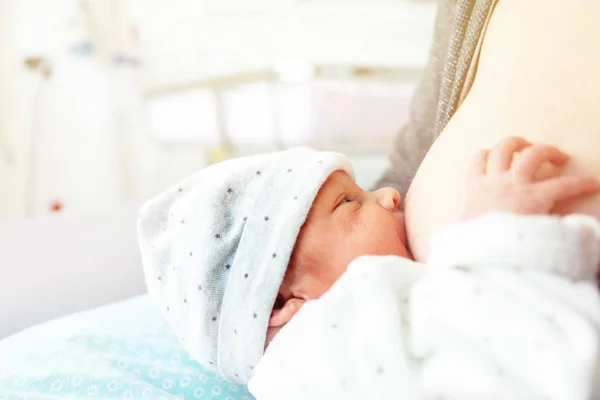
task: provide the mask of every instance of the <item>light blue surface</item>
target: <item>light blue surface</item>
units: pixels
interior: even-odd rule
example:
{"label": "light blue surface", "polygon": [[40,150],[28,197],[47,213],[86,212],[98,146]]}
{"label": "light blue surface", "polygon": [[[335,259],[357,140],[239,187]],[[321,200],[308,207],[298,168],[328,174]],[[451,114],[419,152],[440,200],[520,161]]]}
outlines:
{"label": "light blue surface", "polygon": [[178,399],[249,400],[253,399],[245,387],[228,383],[213,373],[205,370],[189,357],[147,296],[142,296],[123,302],[77,314],[37,326],[0,342],[0,400],[35,399],[146,399],[168,400]]}

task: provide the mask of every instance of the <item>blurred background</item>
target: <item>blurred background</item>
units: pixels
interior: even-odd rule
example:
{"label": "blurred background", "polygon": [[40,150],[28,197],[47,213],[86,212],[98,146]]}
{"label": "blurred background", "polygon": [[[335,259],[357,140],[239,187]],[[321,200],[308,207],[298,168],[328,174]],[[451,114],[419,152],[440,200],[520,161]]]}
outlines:
{"label": "blurred background", "polygon": [[138,203],[202,167],[232,157],[302,145],[348,153],[355,165],[359,185],[368,186],[385,167],[395,133],[407,119],[410,98],[427,60],[435,16],[435,1],[417,0],[181,0],[9,0],[0,0],[0,221],[56,213],[90,212],[127,203]]}

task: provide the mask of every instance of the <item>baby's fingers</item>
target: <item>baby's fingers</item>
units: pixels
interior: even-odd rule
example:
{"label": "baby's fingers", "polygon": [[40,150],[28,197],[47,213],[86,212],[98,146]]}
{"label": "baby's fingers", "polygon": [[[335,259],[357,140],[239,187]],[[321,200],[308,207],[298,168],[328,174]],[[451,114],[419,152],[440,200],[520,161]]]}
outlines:
{"label": "baby's fingers", "polygon": [[468,178],[473,179],[485,175],[487,170],[487,166],[488,158],[490,151],[486,149],[478,151],[472,161],[468,171]]}
{"label": "baby's fingers", "polygon": [[597,193],[600,189],[600,183],[596,178],[585,176],[570,176],[564,177],[556,178],[541,182],[536,185],[539,191],[554,204],[581,196]]}
{"label": "baby's fingers", "polygon": [[499,142],[490,152],[488,164],[488,171],[499,173],[506,171],[511,167],[514,155],[532,144],[520,137],[508,137]]}
{"label": "baby's fingers", "polygon": [[556,166],[562,165],[569,160],[569,156],[557,148],[553,146],[536,144],[527,148],[520,153],[514,162],[512,168],[520,180],[529,182],[533,181],[536,173],[546,161]]}

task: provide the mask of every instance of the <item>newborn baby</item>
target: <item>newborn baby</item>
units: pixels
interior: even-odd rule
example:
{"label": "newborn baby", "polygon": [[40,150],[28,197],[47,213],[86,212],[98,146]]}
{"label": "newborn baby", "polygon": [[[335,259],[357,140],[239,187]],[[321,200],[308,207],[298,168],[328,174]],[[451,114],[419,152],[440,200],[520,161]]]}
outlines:
{"label": "newborn baby", "polygon": [[[217,371],[228,380],[246,384],[264,353],[265,347],[308,301],[320,298],[344,273],[349,263],[364,255],[391,255],[410,258],[398,193],[390,188],[367,193],[354,183],[352,169],[346,158],[338,153],[319,152],[306,148],[296,148],[287,151],[232,160],[209,167],[186,179],[144,205],[140,211],[139,240],[149,293],[155,298],[187,350],[202,364]],[[600,187],[595,179],[584,177],[553,177],[553,168],[541,171],[546,162],[556,167],[563,165],[569,157],[553,147],[530,144],[521,139],[511,137],[490,151],[483,151],[478,154],[469,173],[465,218],[474,217],[489,211],[529,214],[547,214],[557,202],[597,191]]]}
{"label": "newborn baby", "polygon": [[[364,191],[354,183],[350,175],[341,171],[334,171],[321,188],[312,206],[307,219],[300,232],[269,323],[268,341],[287,323],[306,301],[318,298],[342,275],[351,261],[363,255],[394,255],[412,259],[406,239],[403,213],[400,209],[400,194],[393,188],[383,188],[373,192]],[[547,214],[557,202],[598,191],[598,183],[591,177],[571,177],[547,180],[533,185],[534,179],[550,178],[555,170],[549,166],[559,167],[567,161],[568,157],[556,148],[542,145],[533,145],[520,138],[508,138],[499,143],[490,153],[486,149],[475,156],[468,181],[467,203],[465,207],[465,218],[477,216],[489,211],[503,211],[524,214]],[[513,155],[520,152],[521,158],[513,164]]]}

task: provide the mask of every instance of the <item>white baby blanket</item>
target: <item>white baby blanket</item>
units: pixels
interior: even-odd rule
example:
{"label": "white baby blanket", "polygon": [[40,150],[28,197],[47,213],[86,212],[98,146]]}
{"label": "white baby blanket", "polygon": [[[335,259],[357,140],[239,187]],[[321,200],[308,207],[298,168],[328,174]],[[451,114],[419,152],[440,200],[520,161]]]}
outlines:
{"label": "white baby blanket", "polygon": [[487,399],[559,399],[569,400],[590,399],[597,391],[600,302],[594,278],[598,263],[599,225],[593,218],[579,216],[561,218],[493,214],[456,225],[441,232],[432,240],[430,266],[395,257],[363,257],[354,261],[347,271],[321,299],[306,304],[272,342],[249,383],[250,390],[259,400],[302,399]]}

